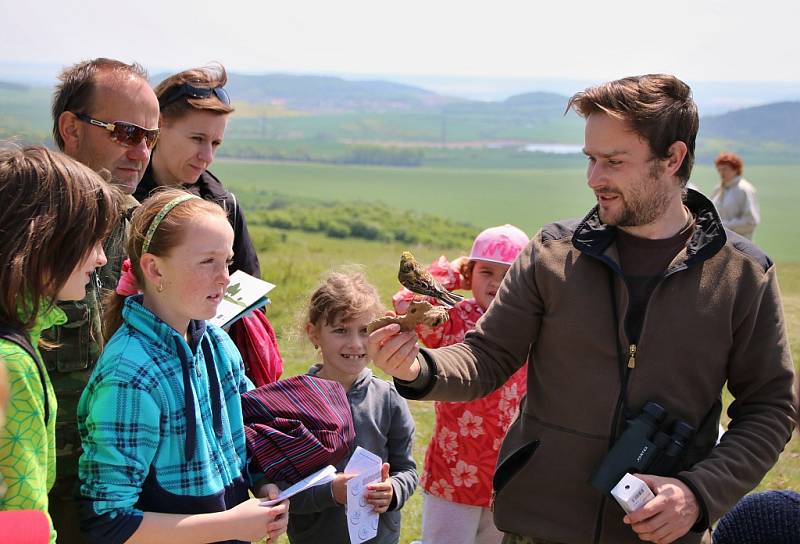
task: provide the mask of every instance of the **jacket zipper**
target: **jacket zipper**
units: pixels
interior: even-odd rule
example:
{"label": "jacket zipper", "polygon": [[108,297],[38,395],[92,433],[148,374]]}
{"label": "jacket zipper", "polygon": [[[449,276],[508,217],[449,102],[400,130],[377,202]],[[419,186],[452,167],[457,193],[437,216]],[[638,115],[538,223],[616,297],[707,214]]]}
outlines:
{"label": "jacket zipper", "polygon": [[[609,451],[614,443],[619,431],[623,419],[622,414],[623,391],[627,388],[631,368],[630,361],[624,372],[620,393],[618,397],[612,421],[612,426],[609,441]],[[608,499],[604,494],[601,499],[601,502],[596,523],[594,543],[599,544],[604,515]]]}
{"label": "jacket zipper", "polygon": [[[624,393],[626,390],[630,372],[635,366],[635,356],[636,348],[635,344],[629,344],[629,359],[627,364],[622,370],[620,390],[611,424],[608,449],[612,448],[621,424]],[[602,495],[596,523],[593,542],[599,544],[600,538],[606,506],[608,501],[607,497]],[[615,315],[617,319],[616,329],[618,335],[620,326],[624,326],[624,319],[620,321],[615,309]],[[621,276],[621,273],[615,272],[614,267],[610,267],[612,271]],[[623,284],[627,288],[626,284],[623,276]],[[630,292],[627,297],[630,299]],[[614,296],[613,290],[611,295]],[[617,339],[618,348],[619,343]]]}
{"label": "jacket zipper", "polygon": [[627,366],[628,369],[632,369],[635,368],[635,359],[637,347],[636,344],[630,344],[628,349],[629,355]]}
{"label": "jacket zipper", "polygon": [[[614,414],[609,442],[609,451],[613,446],[615,439],[619,430],[623,395],[627,388],[630,372],[636,367],[636,353],[638,348],[637,344],[631,343],[628,347],[628,361],[623,373],[621,386]],[[650,303],[654,294],[666,278],[674,273],[684,269],[680,267],[672,270],[668,269],[653,289],[648,300],[647,305],[642,320],[642,328],[639,335],[640,341],[643,334]],[[607,501],[605,494],[601,499],[601,503],[596,522],[594,543],[599,544],[602,527],[602,522]],[[624,327],[624,318],[621,325]],[[626,285],[623,277],[623,284]]]}

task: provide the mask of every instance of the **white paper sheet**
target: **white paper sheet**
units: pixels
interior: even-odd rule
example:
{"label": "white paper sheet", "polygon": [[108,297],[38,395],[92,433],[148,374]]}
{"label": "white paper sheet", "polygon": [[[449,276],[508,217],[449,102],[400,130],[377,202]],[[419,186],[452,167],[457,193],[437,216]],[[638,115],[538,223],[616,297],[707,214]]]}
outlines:
{"label": "white paper sheet", "polygon": [[360,544],[375,537],[378,529],[379,516],[366,501],[367,485],[380,480],[382,461],[380,457],[358,446],[353,454],[345,469],[345,473],[358,474],[347,482],[347,509],[348,528],[351,544]]}
{"label": "white paper sheet", "polygon": [[329,465],[307,477],[288,488],[282,491],[277,499],[269,500],[263,500],[259,503],[263,506],[272,506],[300,492],[313,487],[324,484],[333,480],[336,470],[332,465]]}

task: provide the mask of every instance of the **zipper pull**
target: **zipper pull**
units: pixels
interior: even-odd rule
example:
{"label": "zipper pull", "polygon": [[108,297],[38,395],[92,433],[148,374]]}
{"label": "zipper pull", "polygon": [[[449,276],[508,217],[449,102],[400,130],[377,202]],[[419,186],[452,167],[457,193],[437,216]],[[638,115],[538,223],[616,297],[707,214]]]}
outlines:
{"label": "zipper pull", "polygon": [[635,344],[630,344],[629,347],[629,358],[627,366],[630,370],[631,369],[635,368],[636,363],[635,358],[637,347]]}

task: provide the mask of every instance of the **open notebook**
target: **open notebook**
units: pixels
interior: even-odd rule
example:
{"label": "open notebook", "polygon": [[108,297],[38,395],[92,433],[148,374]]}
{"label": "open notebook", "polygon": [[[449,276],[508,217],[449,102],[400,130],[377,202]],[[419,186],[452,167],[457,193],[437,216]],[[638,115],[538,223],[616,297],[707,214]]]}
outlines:
{"label": "open notebook", "polygon": [[217,313],[209,322],[220,327],[227,327],[248,313],[269,303],[267,295],[276,285],[254,277],[242,271],[238,270],[231,275],[230,282],[223,299],[218,308]]}

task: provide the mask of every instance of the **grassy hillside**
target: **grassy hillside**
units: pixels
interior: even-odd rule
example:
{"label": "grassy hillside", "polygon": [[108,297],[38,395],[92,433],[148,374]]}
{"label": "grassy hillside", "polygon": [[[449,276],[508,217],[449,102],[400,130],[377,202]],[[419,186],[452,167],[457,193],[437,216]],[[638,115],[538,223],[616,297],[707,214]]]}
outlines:
{"label": "grassy hillside", "polygon": [[27,142],[42,143],[48,141],[52,125],[50,110],[50,103],[52,96],[52,90],[44,87],[37,87],[33,88],[14,84],[1,84],[0,89],[0,139],[7,139],[20,136]]}
{"label": "grassy hillside", "polygon": [[[282,74],[247,75],[243,74],[229,73],[226,87],[233,100],[257,104],[281,103],[292,109],[317,112],[352,111],[368,112],[424,110],[463,100],[438,94],[418,87],[381,80],[352,80],[331,76]],[[152,80],[155,85],[170,74],[161,73],[153,76]]]}
{"label": "grassy hillside", "polygon": [[781,102],[734,111],[722,115],[703,118],[699,137],[701,154],[714,155],[720,151],[726,150],[735,151],[744,157],[757,156],[763,161],[767,160],[778,161],[785,157],[798,156],[797,150],[800,142],[800,102]]}
{"label": "grassy hillside", "polygon": [[721,115],[705,117],[702,129],[704,136],[718,138],[726,138],[734,140],[772,142],[781,142],[796,146],[800,145],[800,131],[796,130],[800,122],[800,102],[781,102],[738,110]]}

